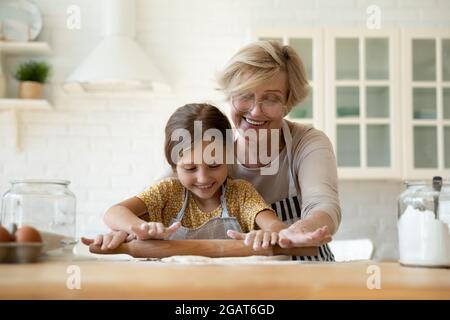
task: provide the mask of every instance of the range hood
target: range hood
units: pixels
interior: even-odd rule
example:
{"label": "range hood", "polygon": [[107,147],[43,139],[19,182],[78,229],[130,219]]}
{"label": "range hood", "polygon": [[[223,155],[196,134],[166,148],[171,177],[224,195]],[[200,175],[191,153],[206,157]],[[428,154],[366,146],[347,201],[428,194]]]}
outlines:
{"label": "range hood", "polygon": [[64,88],[67,92],[113,92],[140,91],[169,92],[170,88],[159,71],[152,63],[141,47],[135,42],[135,21],[136,15],[135,0],[103,0],[102,4],[105,14],[104,20],[105,24],[105,36],[100,43],[80,64],[65,81]]}

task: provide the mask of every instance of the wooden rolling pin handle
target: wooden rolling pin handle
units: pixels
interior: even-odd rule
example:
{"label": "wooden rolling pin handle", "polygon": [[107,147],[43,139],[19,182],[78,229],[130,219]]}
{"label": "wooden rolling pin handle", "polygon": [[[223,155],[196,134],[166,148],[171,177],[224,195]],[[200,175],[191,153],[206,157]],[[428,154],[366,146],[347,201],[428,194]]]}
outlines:
{"label": "wooden rolling pin handle", "polygon": [[282,248],[277,245],[266,249],[255,250],[250,246],[246,246],[242,240],[153,240],[139,241],[135,240],[121,245],[115,249],[102,250],[100,246],[94,246],[92,243],[89,248],[90,252],[100,254],[128,254],[136,258],[162,258],[175,255],[198,255],[210,257],[238,257],[256,255],[266,255],[264,256],[278,255],[311,256],[318,255],[318,247],[312,247]]}

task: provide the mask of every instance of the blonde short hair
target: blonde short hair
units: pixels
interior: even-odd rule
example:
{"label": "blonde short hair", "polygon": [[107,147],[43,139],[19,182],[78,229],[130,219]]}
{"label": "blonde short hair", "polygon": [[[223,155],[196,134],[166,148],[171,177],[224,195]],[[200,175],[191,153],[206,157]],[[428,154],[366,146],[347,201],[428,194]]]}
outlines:
{"label": "blonde short hair", "polygon": [[[277,41],[258,41],[250,44],[239,50],[230,60],[223,71],[219,74],[218,79],[219,89],[223,91],[228,98],[234,95],[253,88],[270,78],[280,71],[286,72],[288,83],[288,95],[286,103],[289,112],[293,107],[304,100],[309,95],[309,86],[304,66],[299,56],[291,46],[281,44]],[[247,77],[244,82],[244,75]]]}

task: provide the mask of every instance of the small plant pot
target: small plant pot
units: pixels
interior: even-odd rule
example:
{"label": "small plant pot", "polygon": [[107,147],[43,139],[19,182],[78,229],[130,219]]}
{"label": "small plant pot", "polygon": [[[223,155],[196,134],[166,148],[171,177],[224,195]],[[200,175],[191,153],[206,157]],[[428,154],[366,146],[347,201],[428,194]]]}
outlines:
{"label": "small plant pot", "polygon": [[32,81],[24,81],[19,83],[19,98],[24,99],[41,99],[43,96],[43,86],[41,83]]}

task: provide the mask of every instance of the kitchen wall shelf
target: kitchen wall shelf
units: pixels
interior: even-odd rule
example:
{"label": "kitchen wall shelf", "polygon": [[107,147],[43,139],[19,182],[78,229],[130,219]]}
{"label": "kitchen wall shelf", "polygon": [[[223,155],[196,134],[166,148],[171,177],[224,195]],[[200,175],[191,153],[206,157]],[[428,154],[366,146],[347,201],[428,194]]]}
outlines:
{"label": "kitchen wall shelf", "polygon": [[[0,112],[7,112],[9,115],[12,128],[12,132],[13,142],[17,153],[20,151],[19,112],[29,111],[52,110],[52,107],[48,100],[42,99],[20,99],[4,97],[0,98]],[[4,57],[39,56],[43,55],[47,55],[51,53],[51,49],[48,43],[35,41],[31,42],[16,42],[0,41],[0,63],[4,62]],[[0,73],[4,70],[6,70],[5,65],[0,65]]]}
{"label": "kitchen wall shelf", "polygon": [[10,109],[18,110],[29,110],[33,111],[38,110],[50,110],[52,109],[51,105],[47,100],[41,99],[0,99],[0,110],[12,110]]}
{"label": "kitchen wall shelf", "polygon": [[51,52],[50,46],[45,42],[12,42],[0,41],[0,54],[17,55],[41,55],[50,54]]}

